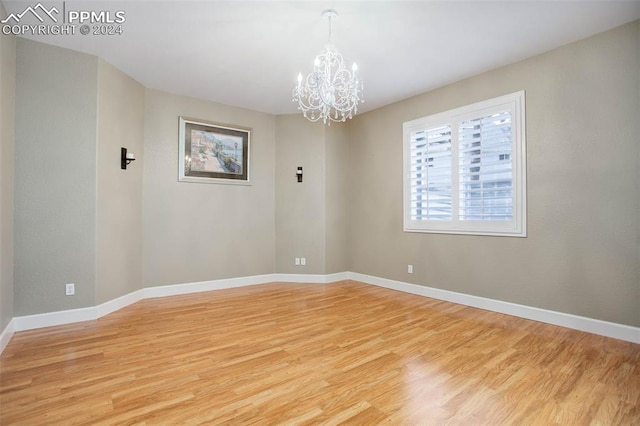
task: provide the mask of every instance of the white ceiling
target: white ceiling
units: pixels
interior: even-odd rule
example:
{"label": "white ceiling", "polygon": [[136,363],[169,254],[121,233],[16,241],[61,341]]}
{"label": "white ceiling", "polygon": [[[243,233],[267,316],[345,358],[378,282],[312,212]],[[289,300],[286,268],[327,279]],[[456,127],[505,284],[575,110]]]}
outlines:
{"label": "white ceiling", "polygon": [[[552,49],[640,18],[640,1],[287,1],[96,1],[65,1],[65,10],[124,10],[126,15],[122,35],[103,36],[78,34],[71,36],[38,36],[29,38],[99,56],[148,87],[275,114],[296,112],[290,95],[298,73],[309,73],[315,56],[323,47],[328,35],[327,21],[321,18],[321,11],[328,8],[337,9],[339,15],[334,22],[333,41],[348,63],[357,62],[360,76],[364,82],[364,103],[360,111],[367,111]],[[18,13],[38,1],[4,1],[8,13]],[[44,6],[62,5],[62,1],[43,1]]]}

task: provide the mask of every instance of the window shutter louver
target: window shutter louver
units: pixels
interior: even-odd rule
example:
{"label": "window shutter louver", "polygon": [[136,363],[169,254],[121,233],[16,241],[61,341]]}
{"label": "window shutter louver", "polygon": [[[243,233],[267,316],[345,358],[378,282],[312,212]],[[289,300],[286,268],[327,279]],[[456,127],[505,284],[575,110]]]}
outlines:
{"label": "window shutter louver", "polygon": [[446,125],[441,127],[413,133],[411,137],[411,162],[410,166],[411,194],[411,215],[413,220],[452,220],[452,190],[451,167],[452,154],[451,127]]}
{"label": "window shutter louver", "polygon": [[459,220],[466,220],[491,221],[496,220],[512,221],[512,176],[511,145],[512,141],[511,114],[508,110],[495,114],[462,122],[459,127]]}

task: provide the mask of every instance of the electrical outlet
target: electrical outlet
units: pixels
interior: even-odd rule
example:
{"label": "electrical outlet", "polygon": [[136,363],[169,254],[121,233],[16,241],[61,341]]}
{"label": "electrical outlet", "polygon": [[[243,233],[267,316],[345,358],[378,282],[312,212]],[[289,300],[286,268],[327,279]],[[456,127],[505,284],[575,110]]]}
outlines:
{"label": "electrical outlet", "polygon": [[295,258],[295,264],[296,266],[300,266],[300,262],[301,262],[300,258]]}
{"label": "electrical outlet", "polygon": [[69,296],[74,295],[75,295],[75,284],[73,283],[69,283],[65,285],[65,295]]}
{"label": "electrical outlet", "polygon": [[410,274],[414,273],[413,272],[413,265],[409,264],[407,267],[407,272]]}
{"label": "electrical outlet", "polygon": [[306,258],[302,257],[304,258],[301,258],[301,263],[299,263],[303,266],[307,265],[306,264]]}

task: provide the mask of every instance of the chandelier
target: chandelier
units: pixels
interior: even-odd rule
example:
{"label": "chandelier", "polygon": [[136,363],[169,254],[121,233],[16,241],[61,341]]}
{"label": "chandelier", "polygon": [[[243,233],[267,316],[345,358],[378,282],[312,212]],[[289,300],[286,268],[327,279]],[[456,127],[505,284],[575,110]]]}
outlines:
{"label": "chandelier", "polygon": [[363,84],[357,77],[357,66],[354,62],[350,71],[344,67],[342,56],[331,43],[332,25],[332,19],[338,15],[336,11],[331,8],[322,12],[322,17],[326,17],[329,22],[329,36],[328,41],[321,53],[315,58],[313,70],[304,80],[301,72],[298,76],[297,84],[294,88],[292,101],[298,103],[298,108],[308,120],[315,122],[322,119],[324,123],[330,125],[331,121],[342,122],[352,118],[357,112],[358,104],[364,102],[362,98]]}

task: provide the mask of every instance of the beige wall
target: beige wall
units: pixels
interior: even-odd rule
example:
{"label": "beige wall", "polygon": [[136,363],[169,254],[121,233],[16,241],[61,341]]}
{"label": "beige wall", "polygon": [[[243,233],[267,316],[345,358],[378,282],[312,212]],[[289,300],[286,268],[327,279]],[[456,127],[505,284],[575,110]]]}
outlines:
{"label": "beige wall", "polygon": [[[14,265],[15,295],[14,312],[16,316],[91,306],[95,303],[96,163],[97,87],[98,61],[96,57],[19,38],[17,42],[15,194],[15,260]],[[76,295],[72,297],[65,296],[64,283],[76,283]]]}
{"label": "beige wall", "polygon": [[[349,124],[349,177],[350,270],[377,276],[640,327],[640,193],[639,189],[640,173],[640,95],[640,21],[632,23],[558,49],[359,116]],[[522,89],[526,91],[528,202],[528,238],[515,238],[406,233],[402,232],[402,122]],[[414,275],[407,274],[407,264],[414,264]]]}
{"label": "beige wall", "polygon": [[325,129],[325,200],[326,222],[325,236],[326,246],[326,274],[343,272],[349,270],[349,256],[347,235],[348,231],[348,209],[349,205],[348,194],[350,182],[348,172],[349,163],[348,152],[348,123],[335,124]]}
{"label": "beige wall", "polygon": [[[325,274],[325,204],[325,152],[324,129],[322,124],[310,122],[300,115],[296,114],[276,116],[276,271],[280,273]],[[303,167],[303,182],[297,183],[296,171],[298,166]],[[295,266],[294,259],[306,257],[306,266]]]}
{"label": "beige wall", "polygon": [[[276,271],[280,273],[303,274],[329,274],[348,271],[348,259],[346,234],[348,225],[347,206],[347,186],[348,145],[346,124],[335,124],[329,127],[319,123],[312,123],[299,114],[276,116]],[[297,183],[296,172],[298,166],[303,166],[303,182]],[[306,258],[306,266],[296,266],[294,260],[298,258]]]}
{"label": "beige wall", "polygon": [[[148,89],[146,93],[144,151],[143,216],[144,287],[157,286],[273,273],[275,269],[274,167],[275,163],[274,116],[267,114]],[[178,182],[178,120],[181,116],[251,128],[250,186]]]}
{"label": "beige wall", "polygon": [[[96,304],[108,301],[142,288],[142,192],[145,90],[143,86],[103,60],[99,60],[98,79],[98,130],[97,153],[97,203],[96,236]],[[136,156],[136,160],[125,170],[120,169],[120,155],[121,147],[125,147]]]}
{"label": "beige wall", "polygon": [[[144,87],[110,65],[96,57],[19,38],[17,53],[16,151],[15,254],[15,315],[24,315],[97,305],[142,288],[142,167],[144,104]],[[126,146],[139,155],[139,159],[128,171],[120,170],[120,146]],[[64,296],[65,283],[76,283],[76,296]]]}
{"label": "beige wall", "polygon": [[[13,247],[14,227],[13,223],[14,211],[14,164],[15,130],[14,120],[15,112],[15,91],[16,41],[14,36],[0,35],[0,332],[7,326],[13,316],[13,305],[14,301],[13,286],[13,260],[14,256]],[[5,16],[5,10],[0,3],[0,16]]]}

